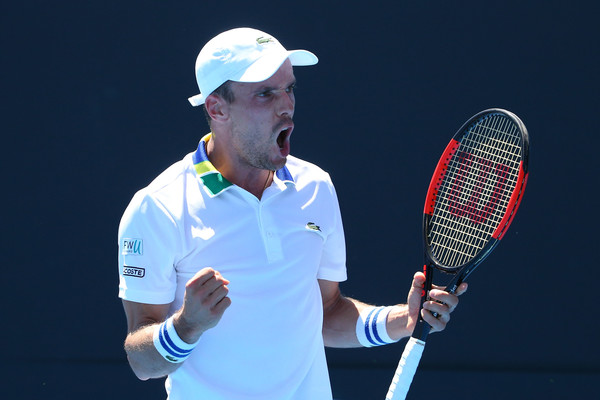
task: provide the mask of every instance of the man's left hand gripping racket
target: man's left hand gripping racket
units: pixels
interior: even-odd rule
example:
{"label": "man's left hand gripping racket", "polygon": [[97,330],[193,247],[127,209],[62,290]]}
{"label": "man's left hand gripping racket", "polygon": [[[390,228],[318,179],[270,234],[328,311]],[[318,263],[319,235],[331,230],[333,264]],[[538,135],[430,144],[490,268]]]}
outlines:
{"label": "man's left hand gripping racket", "polygon": [[[526,128],[520,119],[513,113],[500,109],[490,109],[478,113],[465,123],[453,137],[439,161],[431,180],[426,199],[423,218],[423,236],[425,255],[425,269],[426,279],[420,306],[427,300],[427,294],[432,287],[434,269],[453,275],[445,290],[453,294],[457,288],[491,252],[503,237],[513,219],[522,198],[528,175],[529,138]],[[419,314],[419,319],[402,355],[385,400],[405,399],[419,363],[430,327]]]}

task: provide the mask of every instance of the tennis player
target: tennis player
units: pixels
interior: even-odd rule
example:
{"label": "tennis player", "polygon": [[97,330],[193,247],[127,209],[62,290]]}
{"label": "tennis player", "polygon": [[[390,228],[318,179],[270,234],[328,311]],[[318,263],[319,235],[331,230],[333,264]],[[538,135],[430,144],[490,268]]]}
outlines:
{"label": "tennis player", "polygon": [[[344,232],[336,193],[329,175],[320,168],[290,155],[290,139],[294,129],[295,85],[294,66],[311,66],[319,61],[313,53],[303,50],[286,50],[272,35],[254,29],[242,28],[226,31],[209,41],[198,55],[195,71],[200,93],[190,98],[191,105],[204,107],[211,131],[199,141],[197,149],[166,170],[133,197],[122,218],[119,230],[120,293],[129,325],[124,346],[132,369],[141,380],[167,376],[166,389],[169,400],[312,399],[332,399],[324,346],[341,347],[375,346],[391,343],[410,335],[417,319],[424,276],[416,272],[406,304],[378,308],[341,295],[338,283],[346,279]],[[432,289],[432,301],[425,302],[423,316],[436,332],[444,329],[457,302],[458,296]],[[456,294],[467,290],[464,284]]]}

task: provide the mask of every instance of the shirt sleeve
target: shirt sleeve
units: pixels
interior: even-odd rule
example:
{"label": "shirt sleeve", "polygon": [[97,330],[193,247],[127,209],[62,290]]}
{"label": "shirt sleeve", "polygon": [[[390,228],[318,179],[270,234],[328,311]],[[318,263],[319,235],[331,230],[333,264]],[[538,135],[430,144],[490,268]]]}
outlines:
{"label": "shirt sleeve", "polygon": [[341,282],[347,280],[346,259],[346,252],[344,231],[338,199],[333,184],[330,179],[328,180],[331,198],[331,212],[333,216],[333,227],[326,238],[321,258],[321,262],[317,278],[330,281]]}
{"label": "shirt sleeve", "polygon": [[126,300],[149,304],[169,304],[174,300],[177,282],[176,273],[174,266],[178,243],[178,233],[176,221],[160,203],[150,195],[141,191],[136,194],[124,213],[119,226],[118,240],[119,254],[119,297]]}

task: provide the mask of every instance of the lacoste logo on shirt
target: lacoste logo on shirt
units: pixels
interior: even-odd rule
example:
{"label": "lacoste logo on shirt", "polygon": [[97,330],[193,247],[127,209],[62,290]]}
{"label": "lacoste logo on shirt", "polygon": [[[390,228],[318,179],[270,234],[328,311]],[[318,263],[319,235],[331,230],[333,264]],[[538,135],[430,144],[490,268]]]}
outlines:
{"label": "lacoste logo on shirt", "polygon": [[316,231],[321,232],[321,230],[319,226],[312,222],[308,222],[306,225],[306,227],[307,229]]}

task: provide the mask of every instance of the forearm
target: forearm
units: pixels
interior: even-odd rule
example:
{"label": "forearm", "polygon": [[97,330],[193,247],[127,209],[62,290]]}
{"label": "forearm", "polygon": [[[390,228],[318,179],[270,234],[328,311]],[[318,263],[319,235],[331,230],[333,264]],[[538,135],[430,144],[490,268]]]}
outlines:
{"label": "forearm", "polygon": [[[356,327],[360,312],[373,306],[371,306],[351,298],[340,296],[334,304],[332,304],[325,310],[323,332],[324,341],[326,346],[340,348],[361,347],[362,345],[357,338]],[[411,334],[409,314],[407,305],[398,305],[393,307],[387,318],[387,333],[390,338],[396,341]]]}
{"label": "forearm", "polygon": [[172,363],[166,360],[156,349],[153,342],[153,335],[155,328],[158,324],[147,325],[129,334],[126,339],[124,347],[128,358],[129,363],[133,371],[139,379],[144,380],[163,377],[175,371],[181,364]]}
{"label": "forearm", "polygon": [[[231,302],[227,296],[228,290],[226,286],[229,282],[221,276],[219,272],[209,268],[203,268],[186,283],[186,289],[184,297],[184,306],[167,319],[171,304],[145,304],[124,300],[123,303],[128,323],[128,335],[125,341],[125,348],[131,368],[140,379],[144,380],[166,376],[174,371],[190,356],[200,337],[207,330],[216,326],[225,311]],[[164,323],[160,332],[155,329]],[[156,343],[154,336],[156,330]]]}
{"label": "forearm", "polygon": [[356,335],[356,322],[360,312],[366,305],[358,301],[346,297],[340,296],[335,303],[324,309],[323,332],[324,344],[328,347],[344,348],[361,347]]}
{"label": "forearm", "polygon": [[[434,288],[429,293],[431,299],[423,303],[421,312],[421,297],[425,280],[424,274],[419,272],[414,275],[413,280],[406,304],[395,305],[389,309],[382,307],[374,311],[369,317],[369,310],[374,307],[353,299],[342,296],[337,283],[323,280],[319,280],[323,301],[324,316],[323,327],[323,334],[325,345],[329,347],[358,347],[363,345],[361,341],[367,346],[386,344],[411,335],[420,314],[432,328],[431,332],[443,330],[450,318],[450,314],[458,303],[458,296],[466,291],[467,287],[465,283],[461,284],[455,294],[450,294]],[[382,334],[384,327],[388,337]]]}

